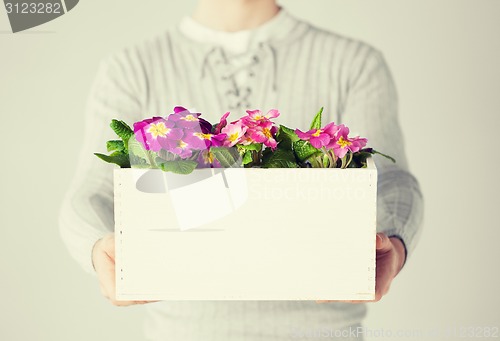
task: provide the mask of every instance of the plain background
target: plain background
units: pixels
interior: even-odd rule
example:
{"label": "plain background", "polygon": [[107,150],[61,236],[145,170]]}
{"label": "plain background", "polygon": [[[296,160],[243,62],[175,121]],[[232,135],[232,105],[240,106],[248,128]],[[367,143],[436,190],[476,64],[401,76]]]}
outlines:
{"label": "plain background", "polygon": [[[444,330],[449,327],[500,327],[500,266],[500,225],[497,215],[499,207],[499,161],[497,136],[500,110],[500,0],[345,1],[337,0],[285,0],[281,3],[291,12],[315,24],[370,43],[382,51],[393,73],[400,97],[400,114],[411,169],[420,181],[425,198],[425,223],[420,243],[386,297],[379,303],[370,305],[366,326],[378,330]],[[1,117],[0,236],[0,340],[142,340],[142,307],[120,308],[110,306],[101,296],[95,279],[85,274],[69,256],[59,237],[57,215],[61,199],[74,171],[82,133],[83,109],[99,60],[112,52],[156,34],[193,8],[195,1],[100,1],[82,0],[72,11],[52,22],[23,33],[11,34],[5,11],[0,9],[0,110]]]}

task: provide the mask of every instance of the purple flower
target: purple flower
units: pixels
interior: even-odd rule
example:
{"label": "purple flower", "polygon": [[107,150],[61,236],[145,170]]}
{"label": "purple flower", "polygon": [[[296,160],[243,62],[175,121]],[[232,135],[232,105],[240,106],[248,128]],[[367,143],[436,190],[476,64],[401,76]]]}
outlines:
{"label": "purple flower", "polygon": [[194,131],[185,130],[185,141],[191,145],[193,149],[202,150],[206,149],[212,146],[217,147],[222,145],[225,138],[226,138],[226,134],[217,134],[205,133]]}
{"label": "purple flower", "polygon": [[156,152],[160,150],[162,143],[169,139],[177,139],[182,137],[182,131],[174,127],[174,123],[168,121],[161,117],[153,117],[153,118],[134,123],[134,132],[136,140],[140,142],[146,150],[152,150]]}
{"label": "purple flower", "polygon": [[184,159],[188,158],[192,156],[194,147],[188,140],[183,137],[183,138],[167,140],[162,144],[163,149],[164,149],[179,156],[183,159]]}
{"label": "purple flower", "polygon": [[212,125],[207,121],[199,117],[202,114],[198,113],[192,113],[188,110],[183,107],[174,107],[174,113],[168,116],[168,121],[174,122],[176,127],[180,128],[184,128],[191,129],[205,133],[211,133]]}

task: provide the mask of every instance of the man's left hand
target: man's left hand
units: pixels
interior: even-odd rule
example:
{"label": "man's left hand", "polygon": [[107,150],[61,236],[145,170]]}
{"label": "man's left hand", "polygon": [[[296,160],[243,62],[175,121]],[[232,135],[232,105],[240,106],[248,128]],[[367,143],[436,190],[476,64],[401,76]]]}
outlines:
{"label": "man's left hand", "polygon": [[383,233],[378,233],[376,243],[376,278],[375,299],[371,301],[346,301],[324,300],[316,300],[316,303],[341,302],[355,303],[374,302],[378,302],[388,292],[392,282],[403,266],[405,259],[405,248],[402,242],[399,238],[393,237],[389,238]]}

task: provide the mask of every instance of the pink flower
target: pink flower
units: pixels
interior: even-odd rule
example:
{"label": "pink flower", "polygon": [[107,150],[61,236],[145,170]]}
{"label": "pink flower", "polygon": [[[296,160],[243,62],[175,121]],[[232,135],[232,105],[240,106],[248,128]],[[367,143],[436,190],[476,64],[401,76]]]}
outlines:
{"label": "pink flower", "polygon": [[334,153],[337,157],[342,158],[345,156],[348,151],[356,152],[363,148],[367,143],[367,138],[361,138],[358,136],[354,138],[348,138],[349,128],[342,124],[338,126],[338,130],[336,134],[334,139],[332,139],[327,148],[334,150]]}
{"label": "pink flower", "polygon": [[244,125],[242,121],[241,120],[230,124],[224,127],[221,131],[224,134],[226,134],[226,138],[224,142],[224,146],[231,147],[239,143],[240,143],[248,129],[248,127]]}
{"label": "pink flower", "polygon": [[260,124],[269,122],[270,120],[279,116],[280,115],[279,111],[275,109],[270,109],[267,114],[263,115],[261,111],[259,110],[247,110],[248,115],[242,118],[242,120],[247,126],[252,127]]}
{"label": "pink flower", "polygon": [[221,133],[221,131],[227,124],[227,117],[229,116],[230,112],[226,112],[221,118],[215,129],[215,133],[217,134]]}
{"label": "pink flower", "polygon": [[367,145],[367,140],[366,138],[362,138],[358,136],[357,137],[350,139],[352,143],[352,144],[350,147],[351,152],[355,153],[356,152],[357,152],[363,148]]}
{"label": "pink flower", "polygon": [[263,122],[256,126],[248,129],[247,134],[253,142],[259,143],[263,143],[264,145],[273,149],[277,148],[277,142],[274,137],[275,133],[276,133],[276,129],[271,121],[268,121],[264,123]]}
{"label": "pink flower", "polygon": [[166,120],[160,117],[153,117],[153,118],[134,123],[134,133],[136,138],[143,146],[147,150],[152,150],[156,152],[162,148],[160,145],[168,139],[177,139],[182,137],[182,130],[174,128],[174,123]]}
{"label": "pink flower", "polygon": [[313,129],[306,132],[302,132],[302,131],[296,128],[295,132],[300,139],[305,141],[309,141],[313,147],[320,149],[321,148],[329,145],[332,140],[335,136],[340,127],[331,122],[321,129]]}

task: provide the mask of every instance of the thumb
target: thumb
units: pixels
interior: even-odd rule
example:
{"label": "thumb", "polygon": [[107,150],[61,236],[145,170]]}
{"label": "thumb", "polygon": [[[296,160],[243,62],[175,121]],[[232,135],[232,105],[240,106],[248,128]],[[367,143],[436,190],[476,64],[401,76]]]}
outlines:
{"label": "thumb", "polygon": [[379,252],[390,251],[392,248],[392,244],[388,236],[384,233],[377,233],[376,240],[376,250]]}

